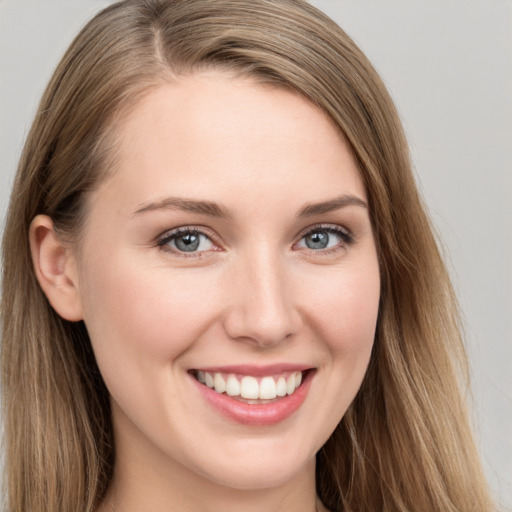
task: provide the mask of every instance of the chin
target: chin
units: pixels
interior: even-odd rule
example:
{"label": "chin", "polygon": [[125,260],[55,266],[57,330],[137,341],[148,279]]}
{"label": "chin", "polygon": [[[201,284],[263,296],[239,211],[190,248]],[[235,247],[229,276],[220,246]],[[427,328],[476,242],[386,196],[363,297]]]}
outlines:
{"label": "chin", "polygon": [[300,477],[300,475],[314,473],[316,459],[315,454],[309,456],[303,455],[299,457],[296,450],[274,450],[270,454],[264,450],[255,451],[249,450],[235,458],[227,457],[222,461],[217,461],[213,465],[209,460],[208,467],[204,467],[202,472],[204,476],[218,485],[240,490],[250,490],[267,489],[281,486]]}

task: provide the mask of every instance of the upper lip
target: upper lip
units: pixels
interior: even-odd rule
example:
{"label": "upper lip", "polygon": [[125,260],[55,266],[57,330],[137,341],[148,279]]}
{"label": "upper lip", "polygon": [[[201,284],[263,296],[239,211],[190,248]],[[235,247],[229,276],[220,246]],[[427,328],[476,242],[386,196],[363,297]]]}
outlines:
{"label": "upper lip", "polygon": [[264,365],[245,364],[199,367],[194,368],[191,370],[213,373],[238,374],[256,376],[254,377],[273,375],[291,371],[304,371],[314,368],[311,365],[298,363],[274,363],[276,364]]}

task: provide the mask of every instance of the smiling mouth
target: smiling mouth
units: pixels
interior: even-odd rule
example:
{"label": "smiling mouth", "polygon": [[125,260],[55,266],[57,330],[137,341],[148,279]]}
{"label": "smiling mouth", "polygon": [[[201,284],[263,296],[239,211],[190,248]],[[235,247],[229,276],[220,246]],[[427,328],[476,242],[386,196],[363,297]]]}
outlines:
{"label": "smiling mouth", "polygon": [[211,372],[199,370],[192,370],[190,373],[197,381],[211,389],[217,393],[226,395],[249,404],[258,404],[267,403],[286,396],[293,395],[300,386],[309,370],[303,371],[287,371],[274,375],[258,377],[250,375],[216,372]]}

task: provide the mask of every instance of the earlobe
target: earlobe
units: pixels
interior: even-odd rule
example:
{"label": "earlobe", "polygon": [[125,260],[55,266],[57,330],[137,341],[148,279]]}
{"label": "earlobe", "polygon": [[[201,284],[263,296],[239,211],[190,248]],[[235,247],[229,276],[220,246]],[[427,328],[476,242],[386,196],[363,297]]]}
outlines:
{"label": "earlobe", "polygon": [[78,279],[76,267],[76,260],[72,250],[61,241],[55,231],[52,219],[44,215],[38,215],[31,223],[29,235],[32,258],[36,276],[42,289],[55,311],[63,318],[70,321],[77,321],[82,320],[82,307],[78,284]]}

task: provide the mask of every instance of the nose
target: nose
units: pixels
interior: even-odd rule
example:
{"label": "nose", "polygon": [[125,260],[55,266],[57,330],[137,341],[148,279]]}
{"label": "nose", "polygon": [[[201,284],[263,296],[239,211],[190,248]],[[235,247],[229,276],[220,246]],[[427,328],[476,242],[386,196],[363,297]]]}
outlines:
{"label": "nose", "polygon": [[227,301],[230,305],[224,319],[224,329],[230,338],[255,343],[262,347],[269,347],[277,344],[297,333],[301,324],[301,316],[295,304],[296,297],[294,293],[290,275],[279,257],[274,257],[260,252],[244,259],[233,269],[229,278],[230,284],[227,288],[231,298]]}

